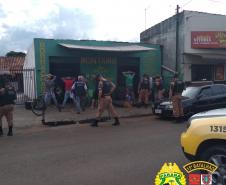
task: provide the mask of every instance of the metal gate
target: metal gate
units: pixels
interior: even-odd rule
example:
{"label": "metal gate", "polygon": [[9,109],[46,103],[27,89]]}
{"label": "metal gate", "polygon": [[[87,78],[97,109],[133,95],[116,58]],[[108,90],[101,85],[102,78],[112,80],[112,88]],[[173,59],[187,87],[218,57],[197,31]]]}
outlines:
{"label": "metal gate", "polygon": [[7,75],[6,78],[8,82],[11,86],[13,86],[17,93],[17,98],[15,102],[17,104],[23,104],[27,101],[29,101],[35,98],[36,98],[36,93],[35,74],[35,70],[33,69],[23,69],[21,70],[10,70],[10,75]]}

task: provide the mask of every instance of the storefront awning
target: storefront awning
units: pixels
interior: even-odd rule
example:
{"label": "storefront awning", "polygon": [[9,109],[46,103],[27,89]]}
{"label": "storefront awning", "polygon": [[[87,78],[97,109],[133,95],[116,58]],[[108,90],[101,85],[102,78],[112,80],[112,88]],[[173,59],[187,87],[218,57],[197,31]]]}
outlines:
{"label": "storefront awning", "polygon": [[184,53],[184,55],[191,56],[196,56],[200,57],[204,59],[217,59],[226,60],[226,54],[217,54],[213,53],[215,54],[211,53]]}
{"label": "storefront awning", "polygon": [[146,51],[157,50],[154,48],[150,48],[142,46],[136,45],[120,46],[93,46],[81,45],[67,44],[59,43],[59,45],[69,49],[83,50],[98,51],[115,52],[141,52]]}

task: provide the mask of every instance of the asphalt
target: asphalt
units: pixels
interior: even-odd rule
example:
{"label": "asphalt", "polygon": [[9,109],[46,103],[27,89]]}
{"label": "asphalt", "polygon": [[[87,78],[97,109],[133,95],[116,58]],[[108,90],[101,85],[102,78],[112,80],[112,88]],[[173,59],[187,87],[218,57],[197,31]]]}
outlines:
{"label": "asphalt", "polygon": [[0,184],[3,185],[142,185],[154,185],[154,179],[164,162],[176,162],[180,167],[187,162],[181,151],[180,144],[180,134],[186,128],[186,124],[174,124],[170,121],[166,121],[157,119],[153,116],[139,118],[121,119],[121,125],[117,127],[113,127],[110,121],[101,123],[98,128],[93,128],[86,124],[80,124],[58,127],[54,127],[38,126],[26,128],[16,128],[14,137],[9,137],[5,136],[0,139]]}

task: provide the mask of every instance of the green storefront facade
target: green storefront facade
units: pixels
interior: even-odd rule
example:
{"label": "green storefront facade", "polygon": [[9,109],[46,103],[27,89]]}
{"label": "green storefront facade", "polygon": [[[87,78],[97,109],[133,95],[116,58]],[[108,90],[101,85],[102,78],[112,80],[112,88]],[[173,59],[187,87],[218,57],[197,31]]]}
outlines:
{"label": "green storefront facade", "polygon": [[[161,73],[161,50],[159,45],[136,43],[104,41],[82,40],[66,40],[44,39],[38,39],[34,39],[34,61],[36,76],[36,85],[37,95],[40,95],[44,90],[44,80],[46,74],[51,73],[60,77],[72,76],[74,77],[81,74],[87,78],[89,87],[92,91],[94,87],[94,82],[93,77],[97,74],[103,74],[106,78],[110,79],[117,84],[117,87],[124,86],[124,78],[121,72],[130,70],[136,72],[136,76],[134,82],[136,88],[141,76],[145,73],[153,76]],[[120,50],[120,48],[131,47],[136,49],[127,50]],[[137,49],[139,47],[145,48],[144,51]],[[112,50],[108,48],[114,48]]]}

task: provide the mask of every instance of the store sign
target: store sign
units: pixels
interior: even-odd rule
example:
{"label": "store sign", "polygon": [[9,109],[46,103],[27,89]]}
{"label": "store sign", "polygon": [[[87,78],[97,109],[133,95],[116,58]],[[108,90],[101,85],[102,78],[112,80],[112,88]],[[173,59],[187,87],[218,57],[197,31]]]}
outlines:
{"label": "store sign", "polygon": [[198,31],[196,32],[191,32],[191,47],[194,48],[226,48],[226,32],[214,31]]}
{"label": "store sign", "polygon": [[115,57],[82,57],[81,60],[81,64],[92,64],[90,65],[97,64],[101,64],[99,65],[108,64],[116,64],[116,60],[117,61]]}
{"label": "store sign", "polygon": [[40,49],[39,53],[40,51],[40,91],[43,93],[45,89],[45,85],[46,71],[46,60],[45,58],[46,54],[46,50],[45,43],[44,41],[40,41],[40,46],[39,51]]}

